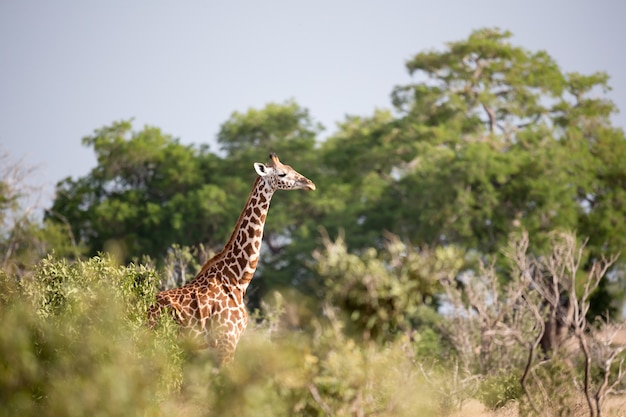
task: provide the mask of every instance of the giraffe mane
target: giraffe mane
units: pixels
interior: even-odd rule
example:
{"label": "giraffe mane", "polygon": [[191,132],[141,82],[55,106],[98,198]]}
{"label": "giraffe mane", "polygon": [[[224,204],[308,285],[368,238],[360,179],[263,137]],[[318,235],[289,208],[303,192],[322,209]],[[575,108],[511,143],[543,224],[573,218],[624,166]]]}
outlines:
{"label": "giraffe mane", "polygon": [[[206,261],[200,270],[195,276],[194,280],[202,275],[215,264],[224,257],[227,250],[233,243],[236,238],[237,232],[240,227],[242,222],[245,215],[244,209],[240,214],[236,224],[230,237],[228,241],[224,246],[221,251],[214,255],[213,257]],[[261,177],[257,177],[246,201],[244,207],[248,206],[258,184],[262,179]]]}

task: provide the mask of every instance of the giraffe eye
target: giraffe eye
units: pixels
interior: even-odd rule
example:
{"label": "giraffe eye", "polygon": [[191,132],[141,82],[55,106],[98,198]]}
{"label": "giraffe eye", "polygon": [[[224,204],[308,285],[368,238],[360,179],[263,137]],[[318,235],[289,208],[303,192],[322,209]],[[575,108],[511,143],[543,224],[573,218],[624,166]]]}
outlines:
{"label": "giraffe eye", "polygon": [[277,175],[282,178],[286,176],[288,174],[286,173],[282,172]]}

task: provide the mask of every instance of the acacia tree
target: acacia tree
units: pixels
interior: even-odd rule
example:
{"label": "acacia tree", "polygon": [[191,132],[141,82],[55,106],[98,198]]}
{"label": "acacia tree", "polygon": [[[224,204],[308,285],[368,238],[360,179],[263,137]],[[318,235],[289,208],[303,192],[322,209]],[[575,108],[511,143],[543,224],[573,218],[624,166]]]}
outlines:
{"label": "acacia tree", "polygon": [[[609,117],[616,108],[607,100],[594,97],[589,93],[608,89],[607,76],[601,73],[589,75],[562,72],[546,51],[530,52],[509,43],[510,33],[497,30],[485,29],[473,32],[467,40],[449,43],[447,50],[419,53],[407,63],[408,72],[428,78],[423,82],[396,88],[393,95],[395,107],[402,113],[401,138],[414,144],[407,158],[406,174],[398,181],[401,188],[411,190],[401,204],[412,209],[399,213],[402,229],[429,243],[461,242],[466,246],[494,253],[507,239],[511,231],[524,227],[542,243],[546,243],[546,232],[561,228],[577,229],[581,235],[592,237],[591,248],[618,252],[626,246],[623,222],[610,231],[600,226],[599,218],[623,219],[626,212],[620,199],[626,191],[626,168],[606,154],[608,149],[623,157],[626,148],[623,131],[611,127]],[[417,214],[417,221],[406,221]]]}
{"label": "acacia tree", "polygon": [[[495,29],[480,29],[464,40],[449,43],[443,50],[418,53],[405,64],[416,82],[393,89],[392,101],[398,116],[381,111],[368,118],[349,118],[322,148],[325,160],[351,188],[345,215],[329,219],[329,224],[346,229],[346,242],[353,248],[366,247],[383,230],[388,230],[418,245],[436,246],[453,244],[485,254],[498,254],[512,233],[525,229],[533,236],[533,251],[545,250],[552,230],[577,230],[579,236],[589,237],[586,254],[590,263],[604,252],[617,253],[626,250],[626,168],[622,162],[626,157],[626,141],[623,131],[612,126],[609,117],[617,109],[601,94],[609,89],[607,75],[601,72],[588,75],[563,72],[547,52],[532,52],[510,43],[511,33]],[[608,281],[601,283],[595,305],[602,309],[611,308]]]}

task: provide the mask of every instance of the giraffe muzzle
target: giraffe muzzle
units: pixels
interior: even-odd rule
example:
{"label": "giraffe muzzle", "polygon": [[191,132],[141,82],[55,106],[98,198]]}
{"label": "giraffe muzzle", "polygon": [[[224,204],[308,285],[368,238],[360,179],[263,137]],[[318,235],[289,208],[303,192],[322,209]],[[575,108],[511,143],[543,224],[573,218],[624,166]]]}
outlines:
{"label": "giraffe muzzle", "polygon": [[310,180],[306,178],[303,178],[300,182],[302,189],[304,189],[310,191],[316,190],[316,185]]}

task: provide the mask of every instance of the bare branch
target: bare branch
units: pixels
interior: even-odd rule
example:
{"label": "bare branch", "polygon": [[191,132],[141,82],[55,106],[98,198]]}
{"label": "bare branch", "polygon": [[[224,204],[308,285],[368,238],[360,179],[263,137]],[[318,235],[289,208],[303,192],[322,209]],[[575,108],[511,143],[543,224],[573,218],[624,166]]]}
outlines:
{"label": "bare branch", "polygon": [[492,134],[495,130],[497,126],[497,119],[495,113],[495,111],[484,103],[481,103],[483,107],[489,118],[489,130]]}

